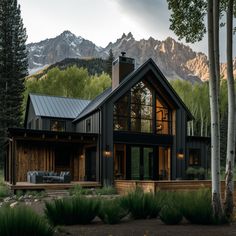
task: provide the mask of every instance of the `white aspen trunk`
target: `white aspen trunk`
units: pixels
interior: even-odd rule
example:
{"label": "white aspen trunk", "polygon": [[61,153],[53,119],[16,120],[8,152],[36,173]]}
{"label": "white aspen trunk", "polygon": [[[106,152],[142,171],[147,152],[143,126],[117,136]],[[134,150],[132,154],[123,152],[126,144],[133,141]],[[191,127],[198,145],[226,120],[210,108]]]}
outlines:
{"label": "white aspen trunk", "polygon": [[192,136],[194,136],[194,121],[192,119],[191,123],[192,129]]}
{"label": "white aspen trunk", "polygon": [[233,0],[229,0],[227,10],[227,44],[227,74],[228,96],[228,121],[227,144],[227,151],[226,162],[225,185],[225,192],[224,207],[225,213],[227,217],[231,217],[233,213],[233,205],[234,207],[233,200],[234,187],[233,176],[234,165],[235,153],[235,117],[234,119],[235,111],[235,92],[234,88],[233,65],[233,60],[232,62],[233,57],[232,53],[233,49],[233,38],[232,40],[233,34]]}
{"label": "white aspen trunk", "polygon": [[[213,8],[215,13],[217,11],[217,7],[213,6],[213,0],[208,0],[208,44],[209,66],[209,78],[210,76],[209,85],[210,106],[211,122],[211,163],[212,185],[212,201],[213,213],[216,218],[220,219],[222,216],[222,207],[221,203],[220,184],[220,151],[219,142],[220,138],[219,125],[219,114],[218,91],[218,83],[216,75],[215,59],[214,52],[214,31],[217,26],[213,24],[214,20]],[[218,1],[215,0],[214,3]]]}

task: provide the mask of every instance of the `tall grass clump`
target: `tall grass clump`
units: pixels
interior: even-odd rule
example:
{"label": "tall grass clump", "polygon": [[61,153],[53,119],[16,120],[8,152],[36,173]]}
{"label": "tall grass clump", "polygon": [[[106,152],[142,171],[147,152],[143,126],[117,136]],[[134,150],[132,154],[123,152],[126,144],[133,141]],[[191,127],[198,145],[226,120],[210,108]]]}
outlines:
{"label": "tall grass clump", "polygon": [[156,196],[152,193],[144,193],[141,189],[137,189],[133,192],[131,192],[127,195],[121,198],[121,204],[123,208],[128,210],[132,218],[136,219],[140,219],[153,218],[157,217],[161,207],[161,203]]}
{"label": "tall grass clump", "polygon": [[194,224],[217,224],[226,223],[226,221],[224,217],[221,219],[214,219],[213,214],[212,204],[211,193],[210,189],[204,189],[204,188],[197,191],[189,192],[184,193],[183,195],[182,206],[181,206],[184,217],[190,222]]}
{"label": "tall grass clump", "polygon": [[104,186],[104,187],[96,189],[96,194],[101,195],[112,195],[117,194],[117,192],[115,188],[111,186]]}
{"label": "tall grass clump", "polygon": [[81,185],[77,184],[73,186],[70,190],[70,195],[91,195],[93,194],[93,190],[85,188],[84,189]]}
{"label": "tall grass clump", "polygon": [[54,225],[64,225],[85,224],[89,224],[96,216],[99,212],[100,205],[100,201],[98,199],[92,198],[87,198],[83,196],[75,196],[77,197],[70,198],[58,199],[53,202],[46,202],[45,205],[45,213],[49,221]]}
{"label": "tall grass clump", "polygon": [[54,234],[53,230],[54,229],[50,227],[46,221],[29,208],[25,207],[10,208],[8,207],[4,207],[0,208],[0,235],[5,236],[14,236],[18,235],[23,236],[27,236],[31,235],[36,236],[51,236]]}
{"label": "tall grass clump", "polygon": [[121,205],[121,202],[119,198],[117,199],[107,200],[103,200],[101,203],[101,205],[100,210],[98,215],[101,220],[105,223],[108,224],[115,224],[119,223],[121,219],[125,217],[128,213],[128,211],[124,209]]}
{"label": "tall grass clump", "polygon": [[181,211],[181,204],[180,206],[181,200],[181,196],[179,193],[175,192],[163,192],[162,194],[164,195],[163,200],[162,208],[159,214],[160,215],[160,219],[166,224],[177,224],[181,222],[183,218],[183,215]]}

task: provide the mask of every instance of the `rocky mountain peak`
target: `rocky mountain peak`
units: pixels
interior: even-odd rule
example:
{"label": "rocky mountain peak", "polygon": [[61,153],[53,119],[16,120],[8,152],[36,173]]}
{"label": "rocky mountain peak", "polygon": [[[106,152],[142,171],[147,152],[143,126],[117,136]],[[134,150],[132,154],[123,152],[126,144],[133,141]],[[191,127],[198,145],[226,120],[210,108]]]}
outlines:
{"label": "rocky mountain peak", "polygon": [[[29,53],[28,60],[29,58],[29,68],[31,69],[40,68],[44,66],[58,62],[66,58],[96,58],[100,57],[106,59],[109,54],[109,50],[112,49],[115,58],[119,56],[121,51],[125,51],[128,57],[133,57],[136,62],[136,66],[140,65],[150,58],[152,58],[157,64],[168,80],[179,79],[188,80],[192,82],[199,82],[207,80],[209,79],[208,70],[208,63],[207,56],[202,53],[195,53],[190,47],[176,41],[173,38],[169,37],[162,41],[157,40],[152,37],[148,39],[135,40],[131,32],[124,34],[113,43],[111,42],[104,48],[99,47],[90,41],[77,36],[67,30],[55,38],[48,39],[40,42],[27,45]],[[223,76],[226,77],[226,69],[225,64],[221,66]],[[236,58],[234,61],[235,75],[236,73]]]}

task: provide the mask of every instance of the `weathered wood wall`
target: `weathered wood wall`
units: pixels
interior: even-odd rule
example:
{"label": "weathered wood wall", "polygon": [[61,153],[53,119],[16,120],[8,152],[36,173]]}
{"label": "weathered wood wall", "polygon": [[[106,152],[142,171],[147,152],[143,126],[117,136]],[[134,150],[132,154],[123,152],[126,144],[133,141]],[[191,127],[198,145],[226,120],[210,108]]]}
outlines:
{"label": "weathered wood wall", "polygon": [[49,171],[54,171],[55,169],[55,153],[53,147],[48,146],[44,146],[42,145],[37,147],[26,143],[21,143],[17,145],[16,160],[16,181],[19,182],[27,181],[27,172],[30,171],[36,170]]}

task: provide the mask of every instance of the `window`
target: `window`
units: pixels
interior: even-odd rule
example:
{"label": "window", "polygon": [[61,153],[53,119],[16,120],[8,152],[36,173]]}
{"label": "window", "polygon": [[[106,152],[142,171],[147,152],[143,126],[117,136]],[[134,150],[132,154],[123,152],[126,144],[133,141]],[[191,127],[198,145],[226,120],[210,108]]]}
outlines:
{"label": "window", "polygon": [[199,149],[189,149],[189,166],[200,166],[201,164],[201,150]]}
{"label": "window", "polygon": [[152,89],[148,87],[148,85],[143,82],[140,82],[131,89],[127,94],[117,101],[114,105],[114,112],[113,110],[114,118],[114,130],[123,131],[143,132],[147,133],[151,133],[153,130],[153,108],[152,103],[153,97],[153,93]]}
{"label": "window", "polygon": [[156,133],[159,134],[172,134],[171,131],[171,117],[172,115],[170,109],[165,105],[164,104],[159,98],[156,98]]}
{"label": "window", "polygon": [[119,131],[129,131],[147,133],[152,133],[170,135],[172,134],[172,126],[171,128],[172,120],[172,113],[169,107],[165,105],[148,83],[142,81],[137,84],[128,92],[114,104],[113,116],[113,120],[114,130]]}
{"label": "window", "polygon": [[38,117],[35,121],[35,127],[38,131],[39,127],[39,119]]}
{"label": "window", "polygon": [[65,121],[53,120],[51,120],[50,123],[50,130],[53,131],[65,131]]}
{"label": "window", "polygon": [[86,131],[87,133],[91,132],[91,119],[90,118],[86,120]]}

